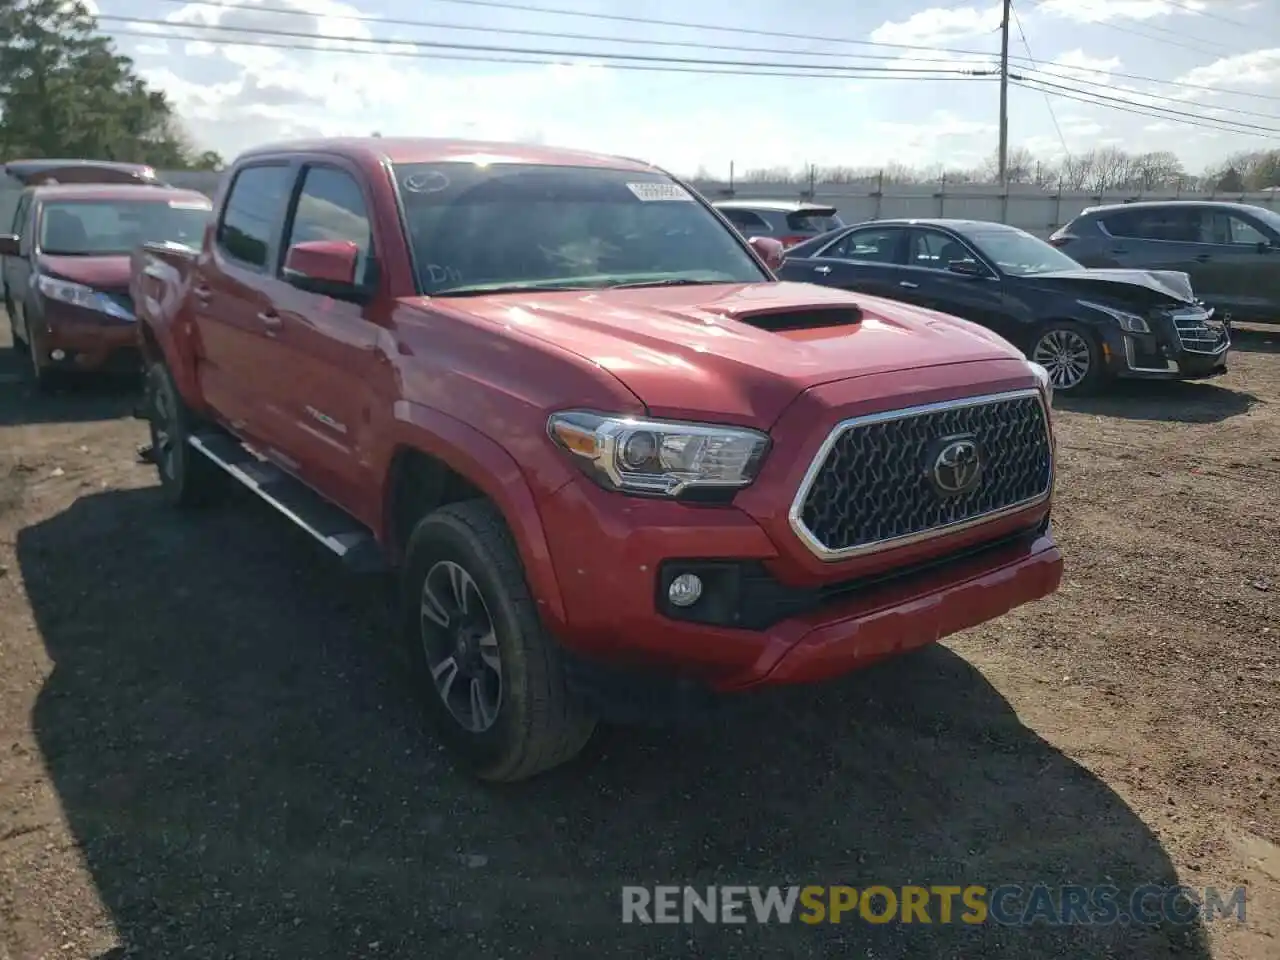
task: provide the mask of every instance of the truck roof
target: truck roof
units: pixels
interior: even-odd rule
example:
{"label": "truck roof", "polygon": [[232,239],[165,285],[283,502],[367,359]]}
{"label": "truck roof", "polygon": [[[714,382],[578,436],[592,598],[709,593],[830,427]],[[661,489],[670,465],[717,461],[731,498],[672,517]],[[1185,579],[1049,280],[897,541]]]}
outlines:
{"label": "truck roof", "polygon": [[46,185],[29,188],[42,200],[56,199],[77,201],[84,200],[198,200],[209,203],[208,196],[197,191],[155,184],[93,183]]}
{"label": "truck roof", "polygon": [[518,143],[438,138],[409,138],[365,137],[361,138],[329,138],[283,142],[258,146],[241,155],[241,159],[271,154],[294,153],[327,153],[365,162],[415,163],[484,161],[490,163],[507,163],[599,167],[623,170],[654,171],[653,165],[643,161],[577,150]]}

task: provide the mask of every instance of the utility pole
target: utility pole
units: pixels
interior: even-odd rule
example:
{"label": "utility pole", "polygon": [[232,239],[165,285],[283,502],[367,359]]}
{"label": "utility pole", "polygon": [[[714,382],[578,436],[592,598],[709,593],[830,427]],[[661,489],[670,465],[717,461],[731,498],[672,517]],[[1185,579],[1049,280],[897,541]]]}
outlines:
{"label": "utility pole", "polygon": [[1007,190],[1008,136],[1008,95],[1009,73],[1009,46],[1012,0],[1003,0],[1003,15],[1001,29],[1001,46],[999,140],[998,155],[999,182],[1002,190]]}

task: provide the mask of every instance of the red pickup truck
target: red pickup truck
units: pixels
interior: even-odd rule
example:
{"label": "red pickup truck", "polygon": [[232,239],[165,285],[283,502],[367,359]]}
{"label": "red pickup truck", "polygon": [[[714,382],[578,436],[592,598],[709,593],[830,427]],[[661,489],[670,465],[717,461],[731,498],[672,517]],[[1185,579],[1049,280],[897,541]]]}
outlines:
{"label": "red pickup truck", "polygon": [[246,485],[356,569],[399,571],[400,629],[440,736],[481,779],[518,780],[568,760],[584,746],[598,718],[655,717],[749,687],[830,679],[1001,615],[1057,589],[1063,563],[1048,526],[1055,468],[1049,376],[1001,338],[973,324],[903,304],[775,279],[776,240],[747,241],[702,198],[666,172],[638,161],[523,145],[377,138],[291,143],[242,155],[225,177],[200,252],[149,245],[135,255],[132,278],[141,348],[149,363],[147,412],[162,488],[179,505],[207,503],[229,478]]}

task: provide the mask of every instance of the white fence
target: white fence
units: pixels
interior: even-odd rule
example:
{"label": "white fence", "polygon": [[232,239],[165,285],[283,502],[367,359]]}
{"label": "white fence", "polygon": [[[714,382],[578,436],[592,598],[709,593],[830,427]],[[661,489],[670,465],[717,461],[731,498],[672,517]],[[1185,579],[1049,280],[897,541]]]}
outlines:
{"label": "white fence", "polygon": [[[1026,186],[1012,186],[1006,195],[998,187],[972,184],[938,184],[886,185],[881,190],[876,182],[813,184],[812,194],[796,183],[745,183],[733,185],[714,181],[695,181],[694,185],[709,199],[806,199],[832,205],[846,222],[903,217],[947,217],[1003,222],[1045,237],[1090,205],[1147,200],[1213,200],[1243,202],[1280,210],[1280,190],[1248,194],[1178,193],[1170,190],[1141,193],[1114,191],[1102,193],[1055,191]],[[222,175],[205,171],[159,171],[167,182],[213,195]],[[12,184],[0,184],[0,230],[9,227],[16,195]]]}

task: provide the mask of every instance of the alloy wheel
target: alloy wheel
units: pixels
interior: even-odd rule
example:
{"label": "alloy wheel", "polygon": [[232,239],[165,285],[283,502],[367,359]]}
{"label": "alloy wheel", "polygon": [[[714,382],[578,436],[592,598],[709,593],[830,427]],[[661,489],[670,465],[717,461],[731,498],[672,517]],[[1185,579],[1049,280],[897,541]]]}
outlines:
{"label": "alloy wheel", "polygon": [[1047,370],[1055,389],[1068,390],[1078,386],[1089,375],[1092,363],[1089,345],[1080,333],[1067,329],[1053,329],[1044,334],[1036,345],[1032,359]]}
{"label": "alloy wheel", "polygon": [[474,579],[463,567],[452,561],[438,561],[428,571],[422,586],[420,613],[421,638],[427,663],[438,694],[457,722],[470,733],[482,733],[490,729],[497,720],[503,697],[501,661],[493,619]]}

